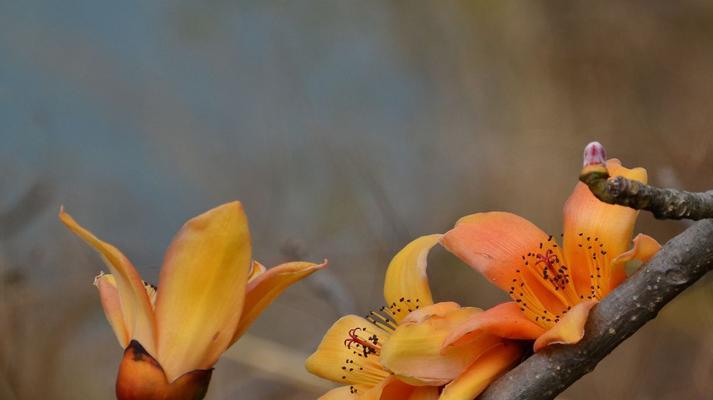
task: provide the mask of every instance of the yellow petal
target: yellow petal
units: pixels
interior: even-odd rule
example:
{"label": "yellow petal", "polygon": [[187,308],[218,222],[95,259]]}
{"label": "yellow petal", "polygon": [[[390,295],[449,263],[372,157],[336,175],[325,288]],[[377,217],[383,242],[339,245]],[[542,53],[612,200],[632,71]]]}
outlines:
{"label": "yellow petal", "polygon": [[366,391],[359,394],[358,399],[361,400],[403,400],[430,399],[433,397],[420,397],[424,394],[428,394],[431,390],[421,391],[416,390],[416,388],[401,381],[392,376],[389,376],[378,384]]}
{"label": "yellow petal", "polygon": [[376,353],[367,353],[366,356],[359,345],[350,344],[346,341],[350,336],[350,330],[357,329],[356,333],[361,337],[368,337],[375,335],[379,344],[387,340],[389,334],[363,318],[355,315],[348,315],[341,318],[332,325],[326,333],[317,349],[306,361],[305,366],[308,371],[320,377],[334,381],[341,384],[366,385],[370,387],[376,385],[389,375],[381,366]]}
{"label": "yellow petal", "polygon": [[433,304],[431,292],[426,272],[428,252],[438,243],[443,235],[437,234],[420,237],[406,245],[392,260],[386,272],[384,288],[384,295],[387,306],[397,322],[410,312],[421,307]]}
{"label": "yellow petal", "polygon": [[237,328],[243,306],[247,279],[251,264],[251,246],[247,220],[240,202],[232,202],[213,209],[188,221],[175,237],[166,254],[160,275],[156,311],[158,331],[158,359],[170,380],[174,379],[187,371],[210,368],[228,346]]}
{"label": "yellow petal", "polygon": [[634,245],[632,249],[617,256],[612,262],[612,284],[610,289],[612,289],[619,285],[626,277],[626,272],[625,268],[627,263],[631,261],[637,261],[641,263],[646,263],[660,250],[661,246],[655,239],[645,234],[639,233],[633,240]]}
{"label": "yellow petal", "polygon": [[360,392],[364,392],[370,388],[362,385],[351,385],[349,386],[342,386],[331,390],[326,393],[317,399],[319,400],[357,400]]}
{"label": "yellow petal", "polygon": [[585,325],[592,307],[597,304],[597,301],[587,301],[578,304],[568,311],[556,325],[537,338],[534,344],[534,350],[538,351],[547,346],[553,344],[573,344],[578,342],[583,338],[585,331]]}
{"label": "yellow petal", "polygon": [[406,320],[399,325],[382,347],[380,360],[382,365],[402,380],[410,384],[420,386],[426,385],[437,386],[446,384],[463,372],[474,360],[489,348],[501,341],[498,337],[484,333],[466,344],[442,349],[442,344],[452,330],[476,314],[482,311],[478,309],[466,307],[453,310],[444,314],[434,314],[412,321]]}
{"label": "yellow petal", "polygon": [[74,233],[95,249],[100,255],[114,277],[118,293],[120,306],[128,336],[140,342],[149,354],[156,355],[155,326],[155,317],[151,303],[139,274],[126,256],[121,253],[116,247],[99,239],[89,231],[81,226],[67,213],[61,208],[59,216],[60,220]]}
{"label": "yellow petal", "polygon": [[262,274],[266,271],[266,267],[262,264],[258,262],[253,260],[252,264],[248,278],[248,283],[252,281]]}
{"label": "yellow petal", "polygon": [[116,336],[122,348],[126,348],[131,339],[124,321],[124,316],[121,310],[119,295],[114,277],[110,274],[102,274],[95,278],[94,284],[99,291],[101,303],[106,317]]}
{"label": "yellow petal", "polygon": [[326,260],[322,264],[318,264],[306,262],[291,262],[279,265],[266,271],[249,282],[247,287],[244,305],[238,328],[233,337],[231,344],[238,340],[260,313],[279,295],[288,287],[294,283],[308,276],[314,272],[327,266]]}
{"label": "yellow petal", "polygon": [[445,346],[463,344],[480,334],[481,331],[504,338],[526,340],[534,340],[545,332],[544,329],[527,318],[520,308],[519,304],[514,302],[506,302],[498,305],[475,315],[453,329],[442,345]]}
{"label": "yellow petal", "polygon": [[[597,294],[599,298],[605,296],[612,287],[611,280],[610,260],[627,251],[632,235],[638,211],[624,206],[607,204],[598,200],[584,183],[579,182],[564,206],[564,235],[563,246],[565,259],[578,293],[586,299],[592,293],[592,275],[598,280],[593,284],[601,285],[601,292]],[[626,169],[617,159],[607,161],[607,169],[611,177],[621,176],[644,183],[648,182],[645,168]]]}
{"label": "yellow petal", "polygon": [[508,342],[501,345],[497,345],[489,350],[481,356],[462,374],[450,383],[446,385],[441,395],[440,400],[469,400],[475,398],[486,389],[488,385],[513,366],[519,361],[522,355],[522,347],[514,342]]}

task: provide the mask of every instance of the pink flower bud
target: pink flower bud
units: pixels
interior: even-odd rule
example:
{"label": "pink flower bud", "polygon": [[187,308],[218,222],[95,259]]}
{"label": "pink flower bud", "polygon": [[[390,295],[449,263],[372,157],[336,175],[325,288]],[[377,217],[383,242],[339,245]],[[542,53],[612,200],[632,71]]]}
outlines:
{"label": "pink flower bud", "polygon": [[602,144],[596,141],[591,142],[585,147],[583,155],[583,166],[586,167],[592,165],[601,164],[605,164],[607,158],[606,151]]}

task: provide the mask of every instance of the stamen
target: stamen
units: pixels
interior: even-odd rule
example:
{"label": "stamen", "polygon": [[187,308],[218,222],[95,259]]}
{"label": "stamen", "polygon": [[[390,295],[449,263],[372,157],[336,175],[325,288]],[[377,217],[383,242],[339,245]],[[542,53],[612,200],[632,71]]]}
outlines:
{"label": "stamen", "polygon": [[[341,368],[342,374],[341,378],[348,383],[363,382],[370,382],[377,383],[389,374],[380,365],[378,358],[380,353],[381,345],[389,334],[376,325],[372,327],[366,326],[352,328],[348,330],[347,337],[343,342],[345,347],[352,351],[353,358],[347,358]],[[356,388],[353,388],[352,394],[356,393]]]}

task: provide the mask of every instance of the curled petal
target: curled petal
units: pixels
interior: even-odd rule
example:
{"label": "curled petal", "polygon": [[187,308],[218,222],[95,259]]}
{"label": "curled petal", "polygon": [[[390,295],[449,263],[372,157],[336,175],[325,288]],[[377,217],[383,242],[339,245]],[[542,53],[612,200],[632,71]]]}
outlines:
{"label": "curled petal", "polygon": [[403,248],[392,260],[386,272],[384,291],[385,300],[397,322],[413,310],[433,303],[431,292],[426,272],[428,252],[438,243],[443,235],[433,234],[415,239]]}
{"label": "curled petal", "polygon": [[563,292],[554,290],[549,282],[545,282],[540,274],[540,269],[530,259],[530,265],[526,264],[524,257],[544,253],[543,244],[547,244],[547,251],[551,251],[551,257],[561,260],[561,256],[551,237],[527,220],[514,214],[505,212],[488,212],[473,214],[460,219],[454,228],[445,234],[442,240],[444,247],[506,292],[514,291],[513,282],[524,282],[527,287],[529,301],[537,303],[554,314],[560,314],[566,307],[567,301]]}
{"label": "curled petal", "polygon": [[[402,324],[411,323],[420,323],[435,316],[444,317],[451,312],[460,309],[460,305],[454,302],[439,302],[414,311],[408,314],[401,322]],[[474,310],[480,311],[480,309],[474,308]]]}
{"label": "curled petal", "polygon": [[638,261],[641,263],[646,263],[660,250],[661,246],[655,239],[645,234],[639,233],[633,240],[634,245],[633,248],[617,256],[612,262],[612,288],[618,286],[626,277],[626,273],[625,268],[627,263],[631,261]]}
{"label": "curled petal", "polygon": [[383,368],[379,362],[378,357],[375,353],[362,353],[358,343],[351,343],[347,340],[355,333],[362,338],[367,338],[373,335],[377,337],[378,344],[388,341],[389,334],[363,318],[355,315],[348,315],[341,318],[332,325],[324,336],[316,351],[306,360],[305,366],[308,371],[318,376],[341,384],[362,385],[371,387],[376,385],[389,375]]}
{"label": "curled petal", "polygon": [[458,308],[443,315],[433,315],[416,322],[404,322],[397,327],[395,331],[382,347],[380,360],[383,366],[402,380],[413,385],[424,386],[439,386],[449,382],[461,373],[481,354],[489,348],[500,342],[500,338],[492,335],[482,334],[477,339],[461,346],[455,346],[442,351],[442,344],[452,329],[481,311],[478,308]]}
{"label": "curled petal", "polygon": [[167,378],[160,364],[144,350],[140,343],[132,340],[125,351],[119,370],[116,386],[116,395],[118,400],[202,400],[206,394],[212,373],[212,369],[190,371],[182,375],[170,383]]}
{"label": "curled petal", "polygon": [[238,340],[260,313],[279,295],[288,287],[294,283],[327,266],[326,260],[320,264],[305,262],[291,262],[280,265],[270,269],[248,282],[243,310],[237,330],[233,336],[231,344]]}
{"label": "curled petal", "polygon": [[188,371],[211,367],[230,343],[240,320],[248,274],[251,266],[251,246],[247,219],[240,202],[232,202],[215,208],[188,221],[175,237],[166,254],[160,275],[156,307],[156,314],[158,330],[158,358],[170,381]]}
{"label": "curled petal", "polygon": [[587,301],[578,304],[565,314],[559,322],[553,327],[537,338],[534,344],[534,350],[538,351],[551,344],[573,344],[577,343],[583,338],[585,331],[585,325],[590,312],[593,306],[597,304],[597,301]]}
{"label": "curled petal", "polygon": [[125,324],[124,317],[121,309],[119,295],[114,277],[110,274],[104,274],[102,273],[95,278],[94,283],[99,292],[101,302],[105,315],[117,338],[122,348],[126,348],[131,338]]}
{"label": "curled petal", "polygon": [[474,399],[495,380],[519,361],[522,355],[522,346],[513,342],[507,342],[503,344],[493,347],[481,356],[462,374],[450,383],[446,385],[441,395],[440,400],[451,400]]}
{"label": "curled petal", "polygon": [[74,233],[95,249],[99,253],[114,277],[118,294],[120,306],[128,336],[141,342],[146,350],[152,354],[156,354],[155,341],[156,323],[153,308],[143,282],[130,260],[114,246],[101,240],[89,231],[81,226],[67,213],[61,208],[59,216],[60,220]]}
{"label": "curled petal", "polygon": [[[612,279],[608,261],[627,251],[630,242],[638,211],[624,206],[607,204],[598,200],[584,183],[579,182],[564,206],[564,255],[578,293],[586,298],[591,292],[591,275],[598,272],[592,269],[599,264],[602,283],[602,292],[600,297],[604,296],[614,287],[613,283],[621,282],[621,276]],[[648,182],[645,168],[628,169],[622,166],[618,159],[612,159],[607,162],[606,167],[611,177],[621,176],[644,183]]]}
{"label": "curled petal", "polygon": [[266,271],[266,267],[262,264],[257,261],[252,260],[252,264],[248,278],[248,283],[254,280]]}
{"label": "curled petal", "polygon": [[448,346],[463,344],[477,337],[482,332],[505,338],[524,340],[534,340],[546,331],[543,328],[533,322],[524,315],[517,303],[513,302],[506,302],[474,315],[453,330],[446,339],[443,344],[444,349]]}

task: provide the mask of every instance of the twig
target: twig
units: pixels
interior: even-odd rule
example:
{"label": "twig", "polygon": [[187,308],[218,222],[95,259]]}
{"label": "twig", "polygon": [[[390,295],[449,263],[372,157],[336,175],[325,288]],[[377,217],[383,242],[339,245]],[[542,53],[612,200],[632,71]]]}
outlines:
{"label": "twig", "polygon": [[585,148],[584,159],[584,167],[578,179],[588,185],[593,194],[600,200],[607,203],[625,206],[640,210],[650,211],[658,219],[687,219],[698,220],[708,218],[713,218],[713,191],[697,193],[668,188],[659,188],[619,176],[610,179],[607,169],[603,164],[606,154],[603,147],[597,142],[592,142]]}
{"label": "twig", "polygon": [[704,220],[695,224],[668,242],[651,261],[606,297],[592,311],[586,326],[584,339],[575,345],[557,345],[535,354],[495,382],[481,395],[480,400],[526,399],[531,400],[552,399],[582,376],[592,371],[598,363],[618,345],[657,315],[662,308],[683,290],[694,283],[706,273],[713,269],[713,220]]}
{"label": "twig", "polygon": [[[496,381],[481,395],[480,400],[528,399],[537,400],[552,399],[581,377],[594,369],[597,364],[617,346],[656,316],[661,309],[681,292],[713,269],[713,220],[708,219],[696,223],[664,245],[653,259],[601,301],[591,312],[585,328],[585,337],[576,345],[555,345],[535,354]],[[617,178],[610,180],[604,164],[606,153],[602,145],[593,141],[584,150],[584,168],[580,178],[600,200],[612,204],[617,204],[650,211],[658,218],[681,218],[700,219],[713,217],[713,192],[701,193],[691,193],[669,189],[660,189],[622,178]]]}

